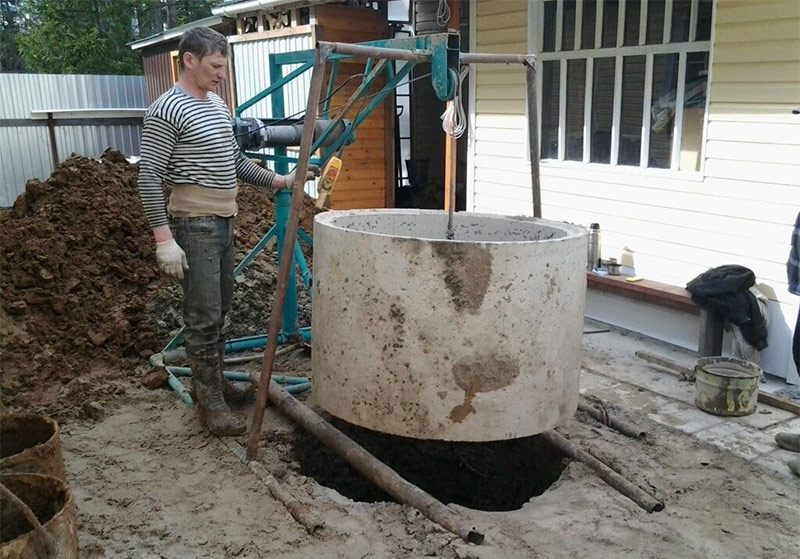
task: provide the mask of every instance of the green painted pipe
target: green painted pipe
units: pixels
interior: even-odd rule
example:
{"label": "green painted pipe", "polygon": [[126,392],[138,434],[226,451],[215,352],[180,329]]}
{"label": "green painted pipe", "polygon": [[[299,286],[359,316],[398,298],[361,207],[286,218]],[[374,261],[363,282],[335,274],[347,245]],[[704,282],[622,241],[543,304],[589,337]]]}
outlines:
{"label": "green painted pipe", "polygon": [[[308,377],[288,376],[274,376],[271,378],[280,384],[295,385],[310,384]],[[226,379],[236,381],[250,381],[252,377],[248,373],[236,371],[224,371],[224,375]],[[167,366],[167,370],[176,376],[189,377],[193,375],[190,367],[183,367]]]}

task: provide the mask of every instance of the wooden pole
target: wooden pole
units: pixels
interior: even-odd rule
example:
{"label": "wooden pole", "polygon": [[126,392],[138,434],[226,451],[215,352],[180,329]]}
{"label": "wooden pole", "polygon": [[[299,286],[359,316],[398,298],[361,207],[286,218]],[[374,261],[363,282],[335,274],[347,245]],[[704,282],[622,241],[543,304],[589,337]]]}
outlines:
{"label": "wooden pole", "polygon": [[269,400],[287,416],[335,452],[368,479],[400,502],[414,507],[429,519],[470,543],[479,544],[483,542],[484,535],[463,522],[462,518],[455,512],[426,492],[404,479],[395,471],[300,402],[273,381],[270,383]]}
{"label": "wooden pole", "polygon": [[[445,161],[444,208],[448,213],[448,221],[446,233],[446,238],[450,240],[454,239],[454,214],[456,210],[456,189],[457,167],[457,139],[449,134],[445,134]],[[448,0],[450,15],[447,26],[447,33],[459,33],[460,15],[461,6],[459,0]],[[452,106],[455,100],[447,101],[447,109],[452,111]]]}
{"label": "wooden pole", "polygon": [[247,460],[254,460],[257,455],[259,441],[277,347],[290,271],[293,264],[294,248],[300,213],[303,202],[305,179],[308,169],[317,109],[320,101],[326,61],[331,51],[329,47],[319,47],[316,52],[306,110],[303,131],[296,170],[296,179],[293,188],[291,209],[284,242],[273,306],[271,313],[267,341],[258,388],[257,400],[252,419],[247,448]]}
{"label": "wooden pole", "polygon": [[538,119],[538,107],[536,91],[536,79],[535,64],[533,60],[525,61],[527,89],[528,126],[529,138],[529,154],[531,169],[532,203],[533,215],[538,218],[542,217],[539,160]]}
{"label": "wooden pole", "polygon": [[557,432],[552,430],[541,434],[544,438],[571,458],[580,461],[592,469],[607,484],[632,500],[649,513],[662,511],[664,507],[663,503],[631,482],[589,453],[573,443]]}

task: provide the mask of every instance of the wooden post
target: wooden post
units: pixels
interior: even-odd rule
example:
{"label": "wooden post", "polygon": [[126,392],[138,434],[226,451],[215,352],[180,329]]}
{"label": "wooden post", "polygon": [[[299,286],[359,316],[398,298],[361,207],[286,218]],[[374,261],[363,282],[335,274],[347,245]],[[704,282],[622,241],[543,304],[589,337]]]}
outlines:
{"label": "wooden post", "polygon": [[533,60],[528,60],[525,64],[526,71],[527,93],[528,124],[529,140],[529,156],[531,168],[532,204],[533,213],[534,217],[542,217],[539,160],[538,119],[538,106],[536,92],[536,81],[535,64]]}
{"label": "wooden post", "polygon": [[[457,139],[449,134],[445,134],[445,157],[444,174],[445,178],[444,193],[444,208],[448,213],[448,221],[446,235],[447,239],[454,239],[454,226],[453,222],[456,209],[457,149]],[[447,33],[459,33],[460,13],[461,4],[459,0],[448,0],[450,16],[447,26]],[[447,101],[447,109],[450,110],[454,101]]]}
{"label": "wooden post", "polygon": [[721,355],[723,336],[723,325],[724,321],[712,310],[708,308],[701,308],[700,317],[700,327],[698,345],[698,357],[717,356]]}
{"label": "wooden post", "polygon": [[[484,539],[484,535],[465,521],[460,515],[426,492],[406,480],[391,468],[297,400],[273,381],[270,386],[269,395],[270,401],[287,416],[335,452],[361,474],[400,502],[414,507],[429,519],[470,543],[481,544]],[[260,396],[264,386],[259,389]]]}
{"label": "wooden post", "polygon": [[277,347],[290,271],[293,264],[294,248],[300,213],[303,203],[305,179],[308,169],[317,110],[319,105],[324,77],[326,61],[331,51],[329,47],[319,47],[316,52],[304,121],[303,131],[296,170],[296,179],[293,187],[291,208],[285,236],[273,306],[270,317],[267,341],[258,388],[257,400],[253,415],[247,448],[247,460],[256,460],[259,441]]}
{"label": "wooden post", "polygon": [[47,112],[47,124],[51,155],[53,164],[53,171],[57,168],[59,162],[59,158],[55,133],[54,127],[55,127],[53,116],[52,112]]}

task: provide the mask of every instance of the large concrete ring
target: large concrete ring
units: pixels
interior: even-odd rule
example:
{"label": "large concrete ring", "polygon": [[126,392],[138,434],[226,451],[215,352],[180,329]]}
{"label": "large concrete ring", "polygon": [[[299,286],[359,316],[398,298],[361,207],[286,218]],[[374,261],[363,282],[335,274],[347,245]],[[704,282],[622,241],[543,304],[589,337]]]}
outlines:
{"label": "large concrete ring", "polygon": [[468,213],[455,214],[455,241],[445,240],[447,217],[442,211],[398,210],[330,211],[316,216],[314,228],[313,349],[312,355],[313,401],[334,416],[375,431],[414,438],[459,441],[491,441],[532,436],[569,421],[578,403],[588,233],[582,227],[540,219]]}

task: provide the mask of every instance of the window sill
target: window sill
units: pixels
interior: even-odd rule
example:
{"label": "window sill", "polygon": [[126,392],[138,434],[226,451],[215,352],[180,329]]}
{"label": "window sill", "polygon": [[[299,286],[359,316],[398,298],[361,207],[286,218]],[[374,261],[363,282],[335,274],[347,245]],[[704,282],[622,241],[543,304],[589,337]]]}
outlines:
{"label": "window sill", "polygon": [[544,170],[549,169],[564,169],[580,171],[590,171],[594,173],[604,173],[625,175],[632,176],[645,176],[657,178],[667,178],[697,182],[702,182],[704,178],[702,173],[698,171],[677,171],[669,169],[646,168],[630,166],[615,165],[596,163],[586,163],[575,161],[540,160],[540,169]]}

